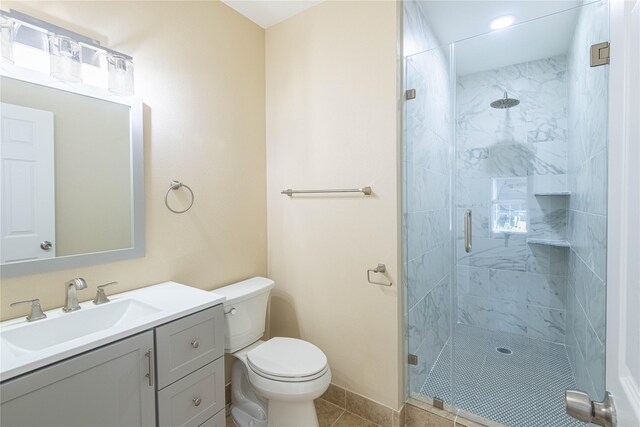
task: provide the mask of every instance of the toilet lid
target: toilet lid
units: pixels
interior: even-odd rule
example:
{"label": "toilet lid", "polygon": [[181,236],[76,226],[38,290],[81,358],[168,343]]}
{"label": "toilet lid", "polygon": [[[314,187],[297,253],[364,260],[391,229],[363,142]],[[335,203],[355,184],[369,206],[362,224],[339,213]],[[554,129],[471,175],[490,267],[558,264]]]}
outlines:
{"label": "toilet lid", "polygon": [[323,352],[316,346],[308,342],[297,339],[281,337],[276,337],[258,346],[247,353],[247,360],[250,366],[255,370],[271,376],[285,378],[299,378],[312,376],[324,370],[327,365],[327,359]]}

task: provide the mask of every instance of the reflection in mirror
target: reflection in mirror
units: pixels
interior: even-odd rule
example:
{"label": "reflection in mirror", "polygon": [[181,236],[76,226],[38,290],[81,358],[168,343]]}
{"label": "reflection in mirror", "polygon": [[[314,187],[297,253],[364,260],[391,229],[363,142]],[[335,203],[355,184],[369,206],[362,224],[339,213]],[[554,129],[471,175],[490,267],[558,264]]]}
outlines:
{"label": "reflection in mirror", "polygon": [[[131,247],[132,240],[129,106],[13,79],[1,77],[2,120],[2,166],[3,170],[2,203],[2,263],[106,251]],[[41,242],[51,242],[51,249],[41,248]]]}
{"label": "reflection in mirror", "polygon": [[1,277],[9,277],[115,261],[144,255],[144,223],[142,128],[141,102],[112,96],[103,96],[95,91],[74,87],[72,92],[65,86],[28,73],[25,80],[10,69],[3,67],[0,79],[1,124],[0,201]]}

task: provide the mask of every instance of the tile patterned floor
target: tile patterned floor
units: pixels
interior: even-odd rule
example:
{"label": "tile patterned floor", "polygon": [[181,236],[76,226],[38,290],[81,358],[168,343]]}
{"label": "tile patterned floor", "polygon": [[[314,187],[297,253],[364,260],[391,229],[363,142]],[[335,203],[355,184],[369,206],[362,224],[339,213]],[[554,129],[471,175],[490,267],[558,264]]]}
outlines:
{"label": "tile patterned floor", "polygon": [[[316,410],[320,427],[379,427],[378,425],[368,421],[329,402],[323,399],[317,399],[315,402]],[[230,416],[227,416],[226,423],[226,427],[236,427]]]}
{"label": "tile patterned floor", "polygon": [[[566,415],[564,408],[564,389],[577,388],[564,346],[509,333],[495,332],[471,326],[458,324],[456,328],[454,348],[455,383],[454,392],[457,407],[491,420],[513,427],[579,427],[588,425]],[[448,342],[419,393],[428,397],[438,396],[448,403],[452,401],[451,378],[451,341]],[[513,353],[505,355],[497,351],[498,347],[508,348]]]}

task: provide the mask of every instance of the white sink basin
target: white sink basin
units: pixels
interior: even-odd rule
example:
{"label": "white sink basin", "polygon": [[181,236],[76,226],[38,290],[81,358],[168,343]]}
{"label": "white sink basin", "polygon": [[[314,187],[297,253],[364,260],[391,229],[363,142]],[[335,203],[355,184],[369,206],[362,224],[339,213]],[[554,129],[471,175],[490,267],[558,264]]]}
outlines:
{"label": "white sink basin", "polygon": [[34,321],[20,328],[6,331],[0,334],[0,338],[15,354],[38,351],[78,338],[113,327],[121,323],[130,322],[160,311],[160,309],[132,299],[125,299],[104,304],[89,310],[82,310],[45,321]]}
{"label": "white sink basin", "polygon": [[0,381],[5,381],[20,375],[56,362],[153,328],[163,324],[222,303],[225,299],[223,296],[173,282],[166,282],[161,284],[138,289],[128,292],[109,296],[110,302],[96,306],[90,300],[80,304],[81,310],[65,313],[59,308],[45,312],[48,318],[30,322],[23,317],[0,323]]}

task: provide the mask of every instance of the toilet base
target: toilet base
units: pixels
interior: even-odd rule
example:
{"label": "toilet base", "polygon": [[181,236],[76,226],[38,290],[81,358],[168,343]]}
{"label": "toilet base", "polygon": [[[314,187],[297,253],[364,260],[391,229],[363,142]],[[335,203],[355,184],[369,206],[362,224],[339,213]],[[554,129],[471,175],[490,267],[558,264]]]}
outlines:
{"label": "toilet base", "polygon": [[239,427],[267,427],[267,413],[268,405],[267,400],[257,395],[251,386],[247,374],[246,367],[240,360],[235,360],[232,366],[232,399],[231,415],[235,423]]}
{"label": "toilet base", "polygon": [[232,406],[231,411],[231,416],[236,426],[259,427],[268,427],[267,420],[261,420],[256,418],[245,412],[241,409],[237,407]]}
{"label": "toilet base", "polygon": [[268,405],[268,427],[319,427],[315,406],[313,401],[301,402],[287,402],[270,399]]}

